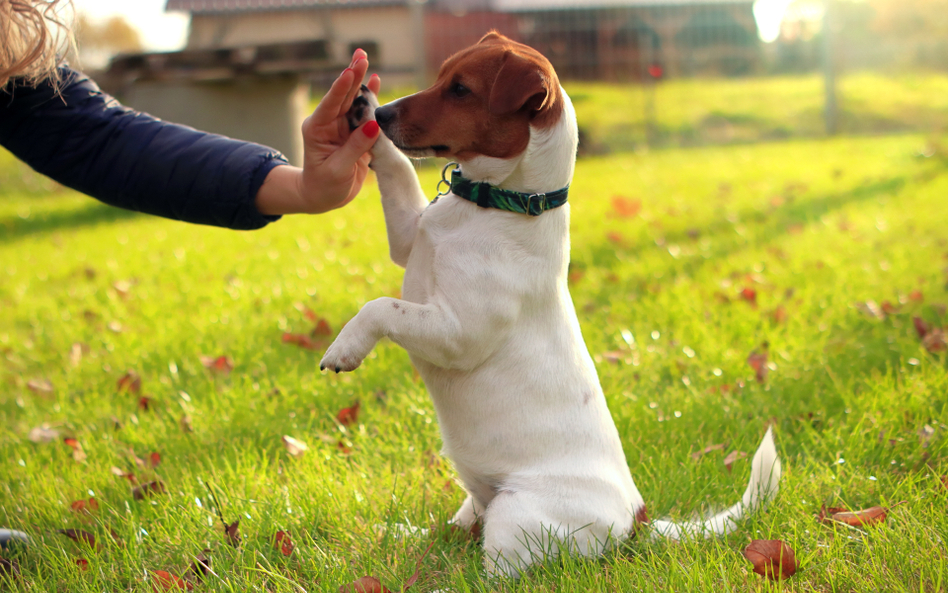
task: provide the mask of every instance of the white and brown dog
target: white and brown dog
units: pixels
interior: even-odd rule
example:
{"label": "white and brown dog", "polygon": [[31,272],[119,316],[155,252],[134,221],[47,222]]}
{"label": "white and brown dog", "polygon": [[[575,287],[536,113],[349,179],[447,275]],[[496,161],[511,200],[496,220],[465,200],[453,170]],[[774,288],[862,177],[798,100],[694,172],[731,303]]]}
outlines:
{"label": "white and brown dog", "polygon": [[[535,561],[568,550],[591,557],[629,535],[645,517],[645,505],[632,480],[620,440],[583,338],[567,285],[569,254],[569,205],[563,202],[573,174],[578,136],[574,110],[550,63],[537,51],[492,32],[477,43],[446,60],[433,87],[379,108],[366,88],[350,115],[356,124],[374,117],[385,132],[371,151],[381,193],[392,259],[405,269],[402,299],[383,297],[367,303],[342,330],[321,361],[321,368],[342,371],[355,370],[383,336],[405,348],[429,389],[438,417],[446,455],[451,459],[469,495],[452,521],[466,529],[482,518],[487,571],[516,575]],[[735,520],[777,493],[780,465],[769,430],[753,459],[751,479],[741,502],[708,520],[691,523],[651,522],[653,532],[679,538],[687,534],[723,534],[733,528]],[[460,163],[450,191],[429,205],[408,157],[448,157]]]}

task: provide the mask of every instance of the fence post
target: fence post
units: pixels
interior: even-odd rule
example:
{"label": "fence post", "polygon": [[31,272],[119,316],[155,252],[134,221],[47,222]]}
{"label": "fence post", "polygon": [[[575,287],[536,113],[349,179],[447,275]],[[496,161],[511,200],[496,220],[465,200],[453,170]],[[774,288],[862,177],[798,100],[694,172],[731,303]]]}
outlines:
{"label": "fence post", "polygon": [[417,89],[424,89],[427,85],[427,70],[425,24],[425,13],[427,0],[410,0],[409,5],[412,33],[415,40],[415,62],[414,66],[415,74],[415,82]]}
{"label": "fence post", "polygon": [[822,26],[822,54],[825,102],[824,109],[825,127],[827,135],[834,135],[837,131],[838,126],[837,115],[837,101],[835,51],[835,41],[836,15],[835,0],[824,0],[824,14]]}

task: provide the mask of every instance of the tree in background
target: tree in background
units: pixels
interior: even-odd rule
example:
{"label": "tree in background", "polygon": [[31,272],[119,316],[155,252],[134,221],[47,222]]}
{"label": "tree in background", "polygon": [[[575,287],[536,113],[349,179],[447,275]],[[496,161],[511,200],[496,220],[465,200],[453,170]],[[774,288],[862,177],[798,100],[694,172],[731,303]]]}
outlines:
{"label": "tree in background", "polygon": [[98,69],[106,66],[110,58],[116,54],[140,51],[143,47],[140,32],[120,16],[114,16],[102,22],[96,22],[83,13],[78,13],[76,20],[76,30],[79,58],[83,67],[87,69]]}

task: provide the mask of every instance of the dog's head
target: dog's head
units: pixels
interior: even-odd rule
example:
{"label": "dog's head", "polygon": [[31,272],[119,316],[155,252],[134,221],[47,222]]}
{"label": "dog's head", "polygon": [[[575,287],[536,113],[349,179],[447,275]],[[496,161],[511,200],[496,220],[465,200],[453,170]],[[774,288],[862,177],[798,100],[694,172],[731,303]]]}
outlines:
{"label": "dog's head", "polygon": [[388,138],[407,155],[417,158],[435,156],[465,160],[479,156],[508,159],[525,152],[530,139],[530,128],[543,129],[554,125],[562,115],[564,102],[558,79],[549,61],[535,50],[492,31],[474,45],[459,52],[445,61],[433,86],[425,90],[391,103],[376,110],[376,118]]}

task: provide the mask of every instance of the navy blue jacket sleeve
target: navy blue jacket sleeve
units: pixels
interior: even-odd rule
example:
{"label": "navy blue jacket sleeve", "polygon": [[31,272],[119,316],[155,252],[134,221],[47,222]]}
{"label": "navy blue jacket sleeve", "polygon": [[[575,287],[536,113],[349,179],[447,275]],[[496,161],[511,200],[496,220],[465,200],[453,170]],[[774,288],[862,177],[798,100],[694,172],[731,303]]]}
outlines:
{"label": "navy blue jacket sleeve", "polygon": [[254,204],[257,191],[271,169],[287,162],[281,153],[265,146],[198,131],[188,127],[163,121],[121,105],[86,76],[67,67],[61,67],[60,93],[46,82],[34,88],[11,83],[0,91],[0,144],[37,171],[63,184],[114,206],[183,221],[244,230],[260,228],[280,217],[261,215]]}

